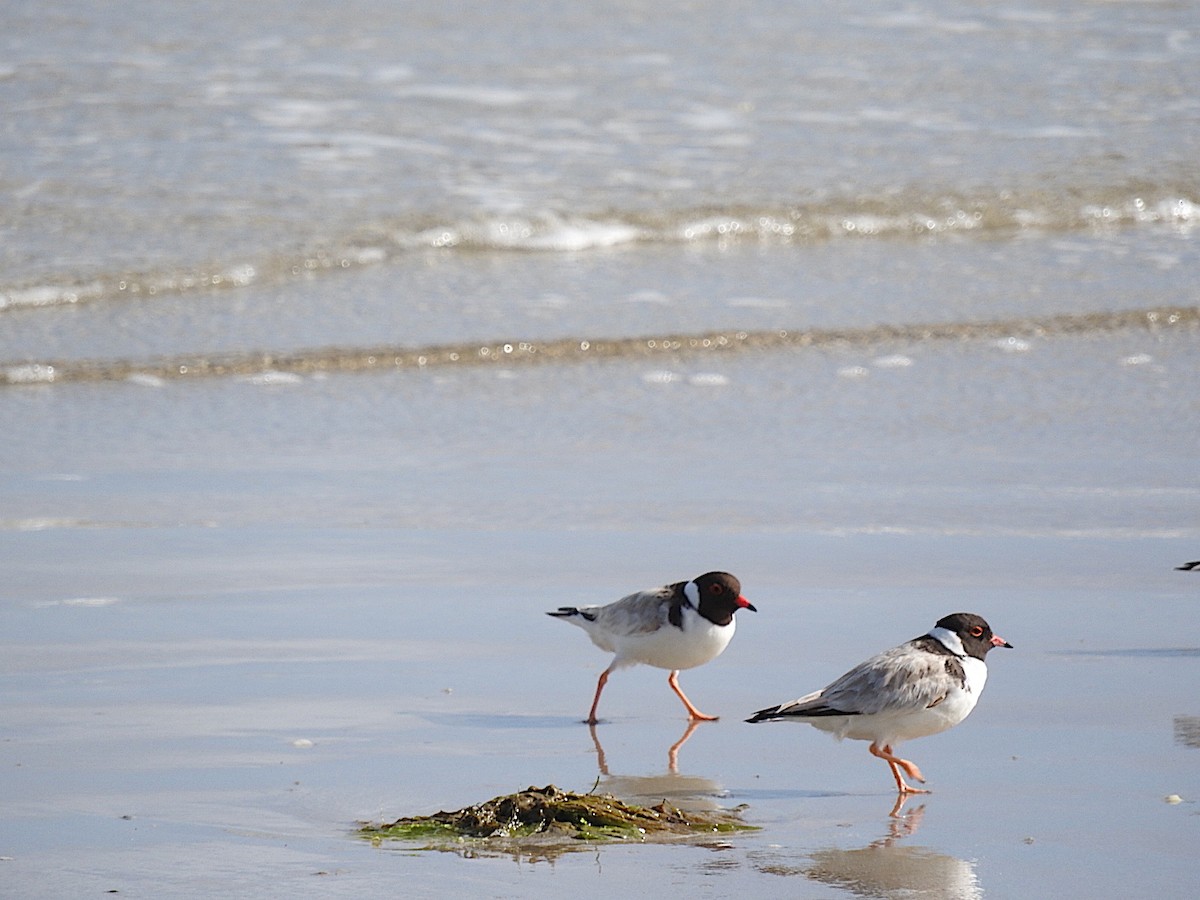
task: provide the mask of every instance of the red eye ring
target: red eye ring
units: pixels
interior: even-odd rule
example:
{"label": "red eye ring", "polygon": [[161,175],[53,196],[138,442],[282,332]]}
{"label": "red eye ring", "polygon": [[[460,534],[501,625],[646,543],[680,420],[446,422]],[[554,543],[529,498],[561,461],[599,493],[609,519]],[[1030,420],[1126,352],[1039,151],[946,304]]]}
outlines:
{"label": "red eye ring", "polygon": [[971,636],[978,638],[983,636],[983,628],[980,626],[973,626],[970,631]]}

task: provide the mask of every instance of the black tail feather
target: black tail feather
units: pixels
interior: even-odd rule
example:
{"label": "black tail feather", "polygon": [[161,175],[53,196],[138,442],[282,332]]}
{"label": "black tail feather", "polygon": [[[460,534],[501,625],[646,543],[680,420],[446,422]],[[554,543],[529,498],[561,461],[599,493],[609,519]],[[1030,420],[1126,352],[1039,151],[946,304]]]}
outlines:
{"label": "black tail feather", "polygon": [[755,723],[769,720],[776,717],[775,715],[781,707],[775,706],[755,712],[750,718],[744,720],[749,723]]}
{"label": "black tail feather", "polygon": [[752,723],[793,718],[801,719],[840,716],[848,716],[859,715],[854,712],[847,712],[827,706],[809,706],[789,710],[785,708],[788,704],[782,704],[757,711],[754,715],[744,721]]}
{"label": "black tail feather", "polygon": [[578,615],[588,621],[595,621],[595,614],[573,607],[561,607],[556,611],[548,612],[547,615],[563,618],[570,618]]}

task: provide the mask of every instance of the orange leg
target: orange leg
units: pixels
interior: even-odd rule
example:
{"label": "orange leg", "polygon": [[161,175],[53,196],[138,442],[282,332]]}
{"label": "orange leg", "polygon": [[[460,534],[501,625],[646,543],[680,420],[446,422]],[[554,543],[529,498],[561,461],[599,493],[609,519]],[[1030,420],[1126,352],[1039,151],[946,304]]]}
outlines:
{"label": "orange leg", "polygon": [[596,716],[596,712],[602,691],[607,681],[611,669],[607,669],[600,674],[593,702],[586,723],[590,725],[598,724],[598,720]]}
{"label": "orange leg", "polygon": [[897,785],[898,790],[901,795],[913,793],[929,793],[928,790],[910,787],[903,779],[899,769],[904,770],[909,776],[924,784],[925,780],[919,769],[914,763],[895,756],[890,745],[879,746],[877,742],[873,742],[868,749],[871,754],[886,761],[890,768]]}
{"label": "orange leg", "polygon": [[687,709],[690,717],[694,721],[715,721],[719,717],[707,715],[699,711],[689,700],[683,692],[679,685],[677,680],[678,670],[672,670],[667,681],[673,690],[681,700]]}

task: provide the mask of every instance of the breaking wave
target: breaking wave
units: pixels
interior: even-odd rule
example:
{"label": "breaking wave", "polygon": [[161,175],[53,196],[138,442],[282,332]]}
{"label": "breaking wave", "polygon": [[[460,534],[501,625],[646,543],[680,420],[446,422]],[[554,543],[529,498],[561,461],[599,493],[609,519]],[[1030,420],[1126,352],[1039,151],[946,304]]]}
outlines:
{"label": "breaking wave", "polygon": [[230,289],[387,263],[408,254],[493,252],[574,253],[602,251],[627,245],[754,241],[775,244],[815,244],[837,240],[918,239],[941,236],[994,237],[1027,231],[1060,232],[1137,227],[1167,227],[1188,231],[1200,224],[1200,202],[1194,185],[1185,189],[1158,187],[1063,195],[1036,193],[1026,196],[1001,191],[989,196],[920,195],[823,201],[772,207],[754,206],[666,211],[621,211],[604,214],[582,215],[551,212],[446,220],[375,222],[296,254],[156,271],[64,275],[30,284],[0,285],[0,312],[136,297],[141,298]]}

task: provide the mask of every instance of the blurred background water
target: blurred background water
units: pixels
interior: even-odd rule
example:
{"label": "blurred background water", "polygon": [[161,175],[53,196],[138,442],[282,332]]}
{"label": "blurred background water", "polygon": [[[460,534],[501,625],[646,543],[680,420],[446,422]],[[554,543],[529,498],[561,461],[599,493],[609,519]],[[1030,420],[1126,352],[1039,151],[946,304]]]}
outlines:
{"label": "blurred background water", "polygon": [[70,2],[48,10],[35,3],[10,2],[0,46],[0,312],[0,361],[360,345],[622,335],[664,329],[803,327],[829,321],[857,325],[1194,303],[1200,104],[1194,77],[1199,55],[1189,3],[586,3],[546,12],[540,4],[280,3]]}

